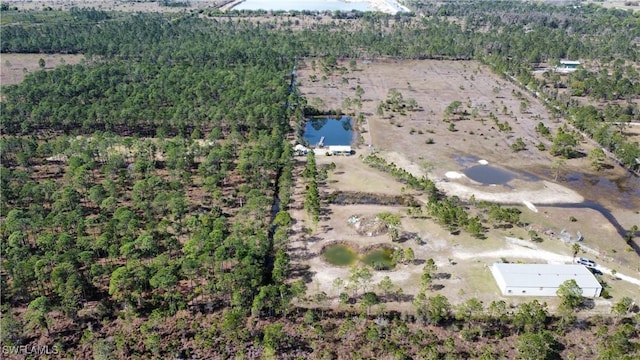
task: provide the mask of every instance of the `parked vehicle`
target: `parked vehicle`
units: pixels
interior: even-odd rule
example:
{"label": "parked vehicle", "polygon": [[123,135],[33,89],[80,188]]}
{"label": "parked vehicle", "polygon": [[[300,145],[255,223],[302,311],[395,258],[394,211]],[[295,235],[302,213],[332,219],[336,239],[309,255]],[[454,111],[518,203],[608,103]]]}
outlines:
{"label": "parked vehicle", "polygon": [[591,268],[595,268],[596,266],[596,262],[590,259],[580,257],[576,259],[576,263],[581,264],[587,267]]}
{"label": "parked vehicle", "polygon": [[603,275],[603,273],[599,270],[595,268],[589,267],[587,267],[589,271],[590,270],[594,275]]}

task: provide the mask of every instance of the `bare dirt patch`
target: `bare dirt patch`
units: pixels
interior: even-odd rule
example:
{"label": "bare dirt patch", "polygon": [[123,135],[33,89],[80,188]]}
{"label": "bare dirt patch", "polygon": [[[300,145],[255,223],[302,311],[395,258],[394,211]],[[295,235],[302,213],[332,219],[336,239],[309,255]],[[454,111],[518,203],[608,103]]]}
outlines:
{"label": "bare dirt patch", "polygon": [[45,60],[45,70],[50,70],[58,66],[69,64],[71,65],[80,63],[83,58],[84,60],[84,55],[50,54],[1,54],[0,59],[0,86],[20,83],[26,75],[32,72],[41,70],[40,63],[40,59]]}
{"label": "bare dirt patch", "polygon": [[615,8],[628,10],[635,11],[640,11],[640,2],[635,0],[606,0],[602,1],[598,0],[589,0],[585,3],[593,3],[606,8]]}
{"label": "bare dirt patch", "polygon": [[[535,127],[541,121],[555,132],[563,120],[551,118],[545,107],[509,82],[498,77],[481,64],[471,61],[405,61],[382,59],[358,61],[354,70],[348,62],[339,62],[338,69],[328,73],[322,70],[322,59],[316,59],[316,68],[311,67],[312,59],[305,59],[306,66],[299,69],[300,88],[312,104],[322,104],[324,110],[339,109],[354,116],[364,114],[364,122],[360,124],[361,142],[355,157],[318,157],[318,165],[334,161],[337,165],[321,189],[325,193],[341,190],[393,193],[408,191],[387,174],[369,168],[358,158],[373,151],[418,177],[427,176],[435,181],[440,189],[464,199],[488,200],[513,204],[523,212],[522,220],[531,226],[502,229],[489,229],[486,240],[479,240],[464,234],[452,235],[428,218],[408,216],[404,207],[386,207],[369,205],[331,206],[316,228],[311,225],[303,211],[292,215],[310,231],[298,238],[297,246],[307,249],[306,264],[310,267],[311,293],[323,291],[332,296],[337,294],[331,283],[337,277],[348,279],[349,269],[329,266],[316,255],[324,242],[344,239],[365,245],[385,242],[404,249],[411,247],[415,253],[416,263],[400,266],[392,271],[375,273],[373,283],[388,275],[408,295],[416,295],[422,271],[421,261],[433,258],[444,276],[435,282],[438,290],[456,304],[474,296],[487,301],[502,297],[488,269],[491,263],[503,260],[533,262],[572,262],[571,242],[562,242],[563,230],[574,235],[580,230],[585,239],[582,243],[584,254],[597,259],[599,265],[636,279],[640,277],[635,250],[626,245],[619,232],[600,212],[587,208],[557,208],[547,204],[562,203],[575,204],[598,195],[601,191],[587,180],[575,189],[571,178],[577,173],[608,179],[621,179],[628,175],[617,167],[597,174],[592,171],[586,158],[566,161],[559,170],[553,168],[556,160],[546,151],[538,150],[537,145],[542,143],[548,149],[552,142],[536,134]],[[353,214],[372,214],[390,210],[402,215],[402,229],[423,241],[419,244],[412,241],[392,244],[388,236],[362,237],[347,225],[346,219]],[[514,172],[519,176],[503,185],[489,186],[472,181],[464,176],[453,177],[446,174],[461,174],[468,167],[480,164],[479,160],[486,164]],[[618,199],[613,190],[602,201],[623,227],[630,227],[637,219],[638,200]],[[398,90],[406,103],[416,102],[414,109],[379,113],[378,105],[388,99],[391,89]],[[614,298],[637,293],[638,286],[632,281],[618,281],[604,272]],[[511,146],[518,137],[526,144],[526,150],[515,152]],[[542,242],[536,243],[530,241],[528,231],[533,229],[541,234]],[[455,100],[460,102],[456,114],[452,115],[446,110]],[[589,143],[581,143],[578,149],[586,154],[593,148]],[[344,98],[360,99],[361,106],[345,103]],[[594,311],[608,312],[608,300]],[[359,96],[355,93],[359,85],[365,92]],[[504,298],[510,303],[521,299]]]}
{"label": "bare dirt patch", "polygon": [[72,8],[93,8],[105,11],[153,12],[180,12],[188,10],[193,10],[212,7],[224,2],[223,0],[216,1],[202,0],[194,0],[184,1],[189,6],[162,6],[160,1],[152,2],[141,2],[129,0],[32,0],[27,0],[17,1],[7,1],[8,6],[15,6],[21,10],[40,10],[49,7],[54,10],[68,10]]}
{"label": "bare dirt patch", "polygon": [[[538,122],[542,121],[556,128],[556,123],[550,119],[544,106],[522,93],[521,97],[530,103],[524,111],[519,110],[521,101],[514,95],[522,91],[509,82],[494,75],[485,66],[473,61],[408,61],[375,59],[364,63],[357,63],[357,71],[351,71],[344,75],[335,72],[327,76],[320,71],[308,68],[299,70],[302,83],[302,91],[309,98],[320,97],[328,109],[341,109],[345,97],[356,98],[355,89],[358,84],[364,90],[361,113],[366,114],[367,130],[363,135],[366,144],[372,144],[377,150],[397,152],[413,163],[434,165],[430,173],[438,177],[443,177],[446,171],[458,168],[456,158],[481,155],[491,163],[505,166],[518,165],[524,162],[548,165],[553,162],[549,154],[535,149],[535,144],[549,142],[539,138],[534,129]],[[414,99],[421,110],[398,113],[385,112],[382,116],[376,115],[378,103],[386,100],[392,88],[400,92],[405,100]],[[443,121],[447,107],[454,101],[460,101],[459,112],[469,113],[449,122]],[[521,137],[531,151],[515,153],[510,147],[516,137]],[[508,123],[512,130],[508,132],[501,132],[489,114],[494,115],[499,123]],[[314,74],[318,80],[314,82],[308,78]],[[454,125],[455,130],[449,130],[450,124]],[[425,144],[431,138],[434,144]],[[321,80],[325,76],[328,80]]]}
{"label": "bare dirt patch", "polygon": [[[592,169],[587,156],[560,163],[545,150],[537,150],[540,143],[548,149],[552,142],[536,133],[535,128],[541,121],[554,132],[565,122],[551,117],[545,106],[511,83],[494,74],[486,67],[475,61],[408,61],[377,59],[357,62],[355,68],[345,62],[337,64],[343,71],[324,72],[321,59],[314,60],[317,65],[313,68],[314,59],[306,59],[299,73],[301,89],[313,105],[317,97],[326,109],[342,109],[345,98],[357,99],[357,86],[362,87],[361,108],[353,106],[342,111],[364,114],[364,122],[361,131],[363,143],[359,153],[365,153],[370,150],[367,145],[382,153],[385,158],[417,176],[427,175],[434,180],[451,182],[457,185],[441,184],[445,188],[455,188],[455,195],[469,196],[476,193],[492,193],[495,201],[517,203],[527,200],[533,203],[564,203],[581,202],[584,198],[599,202],[611,209],[621,208],[633,217],[640,206],[640,196],[634,195],[640,181],[627,179],[629,175],[621,168],[613,166],[609,170],[597,172]],[[470,183],[463,178],[454,182],[446,176],[448,172],[460,172],[469,166],[476,165],[478,160],[484,160],[493,166],[514,171],[522,175],[502,189]],[[393,88],[400,93],[406,102],[415,101],[418,111],[385,112],[379,116],[377,109],[379,104],[387,100]],[[584,142],[579,144],[577,150],[586,155],[594,148],[592,144]],[[517,152],[512,149],[512,144],[520,137],[527,149]],[[455,115],[446,115],[446,109],[457,100],[459,104]],[[620,196],[621,187],[632,187],[627,193],[632,196]],[[617,187],[602,188],[602,182],[616,183]],[[577,173],[584,174],[582,181],[573,181]],[[503,194],[512,193],[502,200],[497,196],[498,191]],[[525,196],[518,198],[512,194],[522,191]],[[620,223],[627,228],[634,224]],[[621,214],[622,219],[630,217]]]}

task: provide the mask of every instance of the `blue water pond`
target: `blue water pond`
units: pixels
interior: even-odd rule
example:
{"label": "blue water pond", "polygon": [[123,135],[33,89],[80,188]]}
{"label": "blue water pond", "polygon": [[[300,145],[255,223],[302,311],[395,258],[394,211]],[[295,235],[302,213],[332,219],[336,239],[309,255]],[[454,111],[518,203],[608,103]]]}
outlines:
{"label": "blue water pond", "polygon": [[340,118],[322,117],[317,117],[309,119],[305,125],[304,138],[307,143],[312,147],[317,145],[322,137],[324,137],[323,143],[325,146],[336,145],[342,145],[346,146],[351,145],[354,135],[354,131],[352,125],[352,121],[350,117],[344,116]]}
{"label": "blue water pond", "polygon": [[486,185],[501,184],[505,184],[514,179],[516,176],[515,174],[505,170],[495,167],[487,165],[478,165],[466,169],[464,172],[467,177],[473,180],[481,183]]}

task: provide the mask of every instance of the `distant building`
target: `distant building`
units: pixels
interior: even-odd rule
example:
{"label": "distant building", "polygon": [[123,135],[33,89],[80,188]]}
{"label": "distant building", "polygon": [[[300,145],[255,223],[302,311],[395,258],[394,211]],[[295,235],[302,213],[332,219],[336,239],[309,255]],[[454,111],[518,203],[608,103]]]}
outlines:
{"label": "distant building", "polygon": [[329,151],[332,155],[351,155],[352,151],[351,146],[335,145],[333,145],[328,147]]}
{"label": "distant building", "polygon": [[556,71],[562,73],[568,73],[576,71],[577,69],[581,64],[579,61],[567,60],[562,60],[561,59],[560,64],[557,68],[556,66]]}
{"label": "distant building", "polygon": [[331,145],[321,148],[314,148],[313,150],[316,156],[326,155],[330,156],[335,155],[352,155],[353,153],[351,146],[335,145]]}
{"label": "distant building", "polygon": [[593,274],[584,265],[572,264],[561,265],[547,264],[524,264],[494,263],[490,269],[503,295],[508,296],[557,296],[556,292],[563,283],[568,280],[575,280],[577,284],[582,290],[585,297],[599,297],[602,290],[602,287]]}
{"label": "distant building", "polygon": [[296,144],[294,147],[294,150],[298,156],[302,156],[307,154],[309,150],[308,148],[300,144]]}
{"label": "distant building", "polygon": [[65,163],[68,161],[68,157],[66,155],[62,154],[57,154],[59,155],[56,155],[49,157],[46,158],[46,161],[52,163]]}

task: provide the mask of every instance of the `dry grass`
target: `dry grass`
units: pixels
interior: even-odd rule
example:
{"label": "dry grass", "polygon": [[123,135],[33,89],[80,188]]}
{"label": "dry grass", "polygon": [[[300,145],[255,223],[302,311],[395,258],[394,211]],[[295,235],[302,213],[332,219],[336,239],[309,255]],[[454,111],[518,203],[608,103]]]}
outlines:
{"label": "dry grass", "polygon": [[[555,130],[562,122],[551,119],[544,106],[525,94],[517,94],[520,90],[476,62],[375,60],[371,62],[358,62],[356,71],[348,71],[342,75],[321,73],[320,58],[316,70],[311,69],[311,59],[306,59],[307,67],[299,70],[302,91],[313,104],[314,98],[321,99],[325,109],[340,109],[345,97],[356,98],[355,89],[359,84],[364,90],[361,109],[353,108],[347,111],[365,114],[365,124],[361,127],[363,144],[356,150],[358,155],[365,155],[372,150],[366,145],[371,144],[389,160],[417,175],[426,174],[436,180],[442,179],[447,171],[460,171],[471,164],[459,160],[465,157],[485,158],[492,164],[516,171],[527,171],[549,181],[553,180],[550,168],[554,160],[547,152],[536,149],[534,145],[540,142],[550,145],[548,141],[539,137],[533,128],[541,120]],[[560,233],[563,228],[575,234],[579,230],[585,235],[584,246],[598,253],[590,255],[603,265],[638,278],[637,255],[630,251],[613,226],[598,211],[587,209],[565,209],[553,207],[540,207],[536,213],[520,205],[524,221],[540,229],[543,243],[530,243],[527,228],[490,229],[485,240],[479,240],[464,234],[452,235],[430,219],[408,217],[404,208],[367,205],[335,206],[328,206],[329,213],[314,229],[302,210],[293,211],[298,224],[315,230],[305,243],[298,232],[293,247],[307,247],[310,256],[299,263],[309,265],[312,276],[311,292],[324,291],[328,294],[336,293],[331,284],[336,277],[348,279],[349,269],[332,266],[324,261],[318,251],[326,241],[347,240],[360,244],[390,242],[389,237],[364,238],[348,227],[345,219],[354,214],[373,214],[385,211],[402,213],[402,230],[416,234],[425,241],[419,246],[412,240],[393,245],[403,248],[412,247],[418,260],[434,259],[442,272],[452,276],[433,282],[444,287],[435,291],[444,294],[455,304],[476,296],[487,303],[494,299],[502,298],[487,267],[494,261],[500,261],[501,250],[511,255],[509,261],[545,262],[547,254],[554,254],[554,258],[571,261],[571,246],[545,233]],[[318,157],[318,165],[334,162],[336,166],[321,191],[347,190],[397,194],[403,187],[388,175],[367,167],[356,157]],[[626,199],[632,206],[622,206],[614,189],[602,192],[601,204],[609,207],[622,226],[629,227],[637,220],[638,199]],[[417,294],[422,265],[402,265],[391,271],[376,274],[374,281],[388,274],[406,294]],[[383,116],[375,115],[378,103],[385,100],[390,89],[398,89],[405,99],[413,98],[423,110]],[[470,188],[489,193],[522,192],[547,188],[540,180],[518,179],[507,186],[488,188],[463,179],[460,183]],[[456,132],[449,131],[447,122],[443,121],[445,108],[454,100],[459,100],[469,115],[455,123]],[[615,281],[605,275],[613,289],[614,301],[621,296],[634,296],[638,287],[622,281]],[[575,172],[590,172],[587,159],[569,160],[561,172],[561,181]],[[614,168],[594,175],[611,179],[622,179],[627,175],[619,169]],[[512,131],[502,133],[489,118],[489,113],[496,114],[499,123],[509,122]],[[516,153],[509,147],[516,137],[523,138],[529,149]],[[588,197],[591,191],[604,191],[592,183],[573,189]],[[594,312],[608,313],[609,301],[600,301]],[[458,255],[476,253],[485,255],[467,260]],[[527,298],[503,298],[508,302],[514,303],[531,300]],[[303,199],[303,182],[299,181],[297,198]],[[527,109],[521,112],[520,103],[524,99],[530,103]],[[584,153],[590,150],[589,144],[580,144]],[[425,144],[426,138],[433,138],[436,144]],[[505,238],[524,239],[520,244]],[[543,299],[555,307],[553,299]],[[566,180],[559,185],[574,185]],[[535,250],[540,249],[540,256],[536,259]],[[518,257],[520,247],[524,251],[522,257]],[[475,108],[478,115],[474,118],[471,114]],[[319,80],[310,81],[313,74]],[[569,221],[572,215],[579,221]],[[393,309],[404,305],[392,304]]]}
{"label": "dry grass", "polygon": [[337,166],[332,172],[329,182],[331,189],[342,191],[348,191],[374,193],[393,195],[402,195],[403,186],[393,179],[392,175],[378,171],[372,171],[373,169],[355,157],[337,156],[331,157],[318,157],[317,162],[318,168],[326,164],[333,163]]}
{"label": "dry grass", "polygon": [[5,2],[11,6],[16,6],[20,10],[41,10],[49,6],[54,10],[68,10],[74,7],[94,8],[99,10],[108,11],[148,12],[178,12],[194,10],[213,7],[218,2],[203,0],[191,0],[185,1],[190,5],[186,7],[169,7],[160,5],[160,1],[150,2],[144,2],[121,0],[41,0],[15,1]]}
{"label": "dry grass", "polygon": [[593,3],[606,8],[615,8],[634,11],[640,11],[640,3],[636,0],[602,0],[604,1],[596,0],[587,0],[586,3]]}
{"label": "dry grass", "polygon": [[39,61],[42,58],[45,62],[45,70],[50,70],[58,66],[65,64],[78,64],[85,57],[82,55],[46,54],[0,54],[0,86],[20,83],[28,73],[34,72],[40,70]]}

